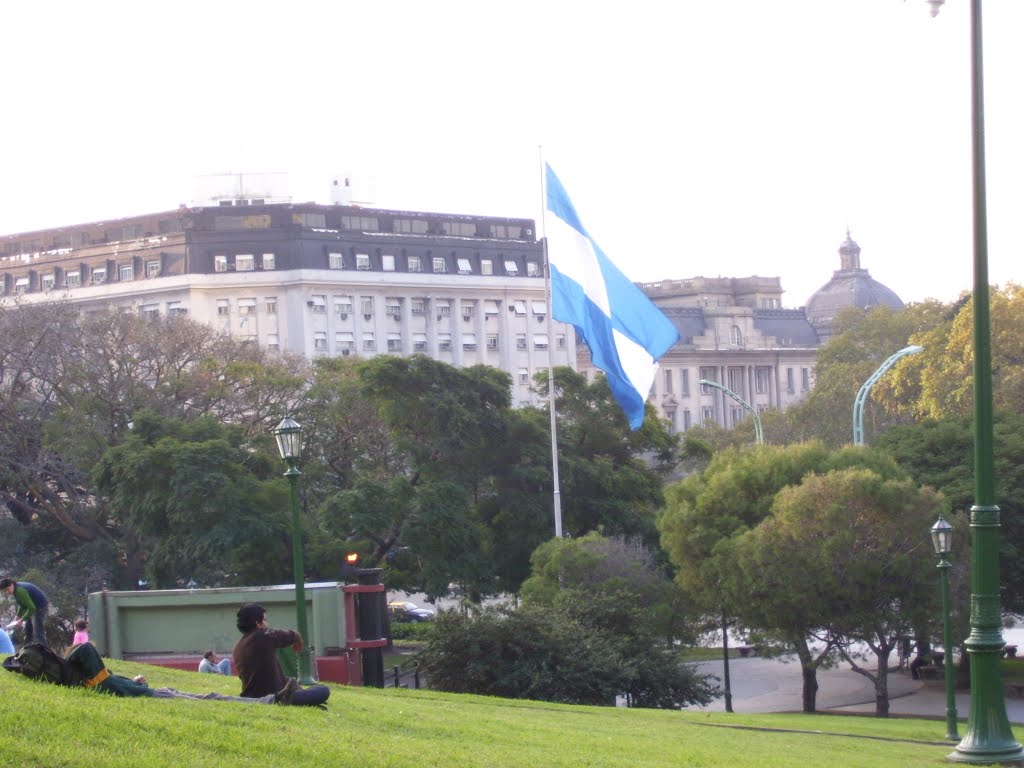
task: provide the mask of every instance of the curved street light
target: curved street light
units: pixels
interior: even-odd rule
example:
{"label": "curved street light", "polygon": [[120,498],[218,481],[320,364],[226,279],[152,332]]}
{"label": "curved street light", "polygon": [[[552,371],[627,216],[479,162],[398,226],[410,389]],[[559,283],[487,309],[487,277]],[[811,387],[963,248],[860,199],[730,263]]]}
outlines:
{"label": "curved street light", "polygon": [[723,385],[718,382],[702,379],[697,383],[718,389],[738,403],[750,413],[754,422],[756,444],[763,444],[763,433],[760,416],[751,404]]}
{"label": "curved street light", "polygon": [[912,345],[897,352],[888,358],[862,385],[855,399],[853,410],[853,444],[857,446],[864,446],[863,411],[865,402],[875,383],[900,359],[905,356],[921,352],[924,347]]}

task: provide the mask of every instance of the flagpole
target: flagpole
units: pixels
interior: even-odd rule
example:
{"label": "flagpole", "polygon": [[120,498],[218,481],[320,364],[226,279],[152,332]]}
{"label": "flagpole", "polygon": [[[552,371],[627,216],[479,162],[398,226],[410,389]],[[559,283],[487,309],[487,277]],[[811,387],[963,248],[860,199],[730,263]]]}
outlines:
{"label": "flagpole", "polygon": [[556,409],[554,363],[554,325],[551,284],[550,263],[548,256],[548,244],[546,234],[546,211],[547,205],[546,196],[545,171],[542,148],[538,146],[541,183],[541,225],[543,257],[544,261],[545,291],[547,306],[547,324],[549,369],[549,408],[551,443],[554,523],[556,538],[562,538],[562,520],[556,422]]}

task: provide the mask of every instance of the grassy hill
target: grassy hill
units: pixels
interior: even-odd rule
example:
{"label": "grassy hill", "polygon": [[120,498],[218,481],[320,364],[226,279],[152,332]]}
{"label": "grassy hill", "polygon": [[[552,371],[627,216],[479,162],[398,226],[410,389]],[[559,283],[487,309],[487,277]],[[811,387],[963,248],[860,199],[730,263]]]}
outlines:
{"label": "grassy hill", "polygon": [[[286,766],[348,766],[362,768],[445,766],[518,767],[647,767],[716,766],[770,768],[777,766],[856,767],[939,765],[952,746],[942,744],[943,724],[934,721],[811,715],[744,715],[582,707],[398,689],[382,690],[333,686],[328,710],[201,701],[116,698],[83,689],[68,689],[28,680],[0,670],[0,766],[102,768],[110,766],[186,768],[265,765]],[[124,675],[145,674],[153,687],[168,686],[184,691],[238,693],[237,680],[112,660],[111,671]]]}

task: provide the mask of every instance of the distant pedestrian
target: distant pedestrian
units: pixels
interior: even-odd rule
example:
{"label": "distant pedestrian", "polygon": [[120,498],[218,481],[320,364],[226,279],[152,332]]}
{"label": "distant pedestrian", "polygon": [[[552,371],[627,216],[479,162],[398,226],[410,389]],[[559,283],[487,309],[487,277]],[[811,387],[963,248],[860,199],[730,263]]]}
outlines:
{"label": "distant pedestrian", "polygon": [[73,636],[72,645],[77,645],[85,642],[89,642],[88,627],[88,621],[84,619],[77,619],[75,622],[75,628],[76,630]]}
{"label": "distant pedestrian", "polygon": [[208,650],[199,664],[198,671],[202,673],[220,674],[229,676],[232,674],[231,667],[231,659],[227,657],[221,658],[212,650]]}
{"label": "distant pedestrian", "polygon": [[39,588],[28,582],[18,582],[9,578],[2,578],[0,582],[0,590],[5,591],[13,597],[18,607],[15,620],[8,625],[7,629],[12,629],[23,622],[25,631],[25,642],[36,642],[47,646],[44,623],[49,607],[47,598]]}

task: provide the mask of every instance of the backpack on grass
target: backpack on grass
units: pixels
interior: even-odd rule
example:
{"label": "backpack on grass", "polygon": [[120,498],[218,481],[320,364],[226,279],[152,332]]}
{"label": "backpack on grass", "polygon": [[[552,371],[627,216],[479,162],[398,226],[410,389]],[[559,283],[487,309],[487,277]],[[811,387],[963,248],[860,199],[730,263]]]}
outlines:
{"label": "backpack on grass", "polygon": [[25,644],[21,650],[14,656],[9,656],[3,663],[4,668],[21,674],[30,679],[37,679],[66,686],[77,686],[81,684],[81,674],[62,657],[45,645],[33,642]]}

